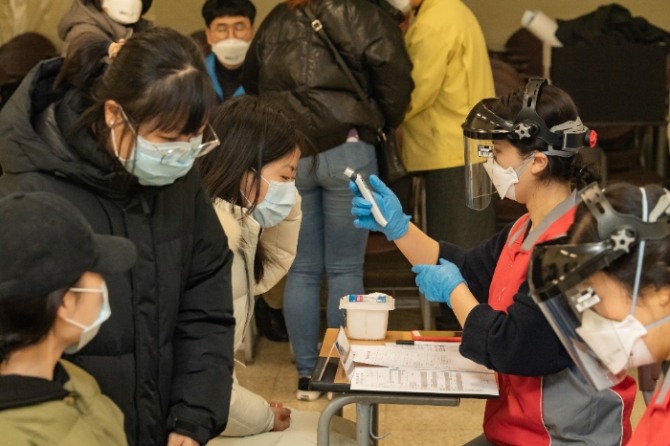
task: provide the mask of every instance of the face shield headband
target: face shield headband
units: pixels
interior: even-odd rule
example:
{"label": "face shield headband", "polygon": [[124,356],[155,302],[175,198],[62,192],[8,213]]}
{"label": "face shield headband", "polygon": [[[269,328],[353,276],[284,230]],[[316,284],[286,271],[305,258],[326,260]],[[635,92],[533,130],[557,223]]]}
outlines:
{"label": "face shield headband", "polygon": [[566,121],[549,129],[544,121],[537,113],[536,108],[539,94],[542,86],[547,83],[546,79],[540,78],[530,78],[524,90],[522,108],[512,122],[495,114],[489,107],[490,99],[486,99],[478,103],[469,114],[462,126],[464,137],[479,140],[496,140],[505,139],[513,141],[536,137],[546,142],[549,147],[545,153],[551,156],[572,157],[579,148],[586,146],[594,147],[597,139],[595,132],[584,126],[579,117],[572,121]]}
{"label": "face shield headband", "polygon": [[462,125],[464,137],[464,151],[466,186],[466,205],[473,210],[485,210],[491,202],[493,191],[492,180],[487,171],[486,161],[493,157],[495,140],[520,141],[524,139],[536,137],[546,142],[549,146],[543,151],[546,155],[567,158],[574,156],[586,143],[593,148],[596,142],[596,134],[583,125],[579,117],[572,121],[566,121],[549,129],[544,121],[537,113],[536,109],[539,93],[546,80],[541,78],[531,78],[524,89],[522,108],[512,121],[500,117],[491,109],[491,104],[497,100],[491,98],[480,101],[471,111]]}
{"label": "face shield headband", "polygon": [[[628,321],[616,322],[605,319],[589,309],[600,301],[599,297],[583,283],[590,276],[612,264],[616,259],[632,253],[631,249],[637,245],[637,265],[630,319],[635,320],[632,316],[634,312],[638,293],[646,240],[659,240],[670,235],[669,217],[670,207],[670,191],[661,197],[652,211],[648,213],[646,207],[646,193],[641,188],[644,202],[643,218],[615,211],[595,182],[581,191],[579,196],[597,220],[600,242],[578,244],[542,244],[534,248],[529,268],[529,281],[531,294],[580,371],[596,389],[601,390],[618,383],[625,377],[625,373],[613,373],[612,369],[617,362],[614,352],[621,358],[620,347],[615,343],[608,346],[610,355],[603,356],[602,349],[597,354],[583,338],[585,317],[596,318],[609,322],[611,326],[623,324]],[[667,321],[668,317],[644,327],[638,323],[642,331]]]}

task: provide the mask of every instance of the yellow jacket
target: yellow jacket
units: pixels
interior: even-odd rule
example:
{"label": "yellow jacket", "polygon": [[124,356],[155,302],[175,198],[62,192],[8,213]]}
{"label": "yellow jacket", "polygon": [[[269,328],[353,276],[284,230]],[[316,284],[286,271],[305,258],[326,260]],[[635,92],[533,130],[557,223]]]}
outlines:
{"label": "yellow jacket", "polygon": [[465,165],[461,125],[472,107],[483,98],[495,96],[491,67],[483,34],[475,16],[461,0],[424,0],[416,17],[405,37],[408,52],[413,64],[412,77],[415,84],[409,108],[403,121],[403,159],[409,171],[417,171],[441,169]]}

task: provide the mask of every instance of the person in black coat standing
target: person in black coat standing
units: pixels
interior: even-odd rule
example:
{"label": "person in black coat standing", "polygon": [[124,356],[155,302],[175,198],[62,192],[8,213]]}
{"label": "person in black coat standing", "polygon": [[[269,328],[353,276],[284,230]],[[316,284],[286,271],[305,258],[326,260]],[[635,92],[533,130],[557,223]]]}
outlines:
{"label": "person in black coat standing", "polygon": [[[350,209],[352,196],[344,170],[349,166],[366,176],[378,170],[375,148],[380,123],[393,128],[402,121],[413,87],[410,62],[399,26],[390,15],[372,2],[360,0],[291,0],[276,6],[262,23],[247,53],[243,69],[243,85],[248,94],[256,94],[286,109],[294,117],[297,127],[310,138],[318,152],[318,169],[312,169],[314,157],[304,157],[299,164],[296,183],[302,197],[303,221],[300,232],[296,258],[288,274],[284,297],[284,312],[290,340],[294,349],[299,377],[297,397],[308,401],[317,398],[320,393],[307,390],[309,378],[318,354],[319,315],[321,278],[326,273],[328,284],[327,326],[338,327],[344,322],[338,306],[339,298],[347,294],[360,294],[364,292],[362,275],[367,233],[354,231]],[[308,10],[322,23],[323,29],[372,103],[373,111],[367,101],[361,99],[324,39],[313,30]]]}
{"label": "person in black coat standing", "polygon": [[127,237],[136,245],[139,259],[131,271],[106,276],[112,314],[95,339],[78,352],[65,357],[93,375],[102,389],[123,411],[129,445],[202,445],[226,427],[232,381],[234,324],[230,278],[231,255],[227,241],[197,172],[191,168],[195,159],[218,147],[218,139],[208,126],[208,110],[216,100],[196,43],[167,28],[155,28],[133,35],[122,47],[88,33],[73,42],[66,59],[52,59],[39,64],[26,78],[0,114],[0,163],[6,172],[0,179],[0,197],[16,191],[48,190],[68,200],[79,209],[96,233]]}

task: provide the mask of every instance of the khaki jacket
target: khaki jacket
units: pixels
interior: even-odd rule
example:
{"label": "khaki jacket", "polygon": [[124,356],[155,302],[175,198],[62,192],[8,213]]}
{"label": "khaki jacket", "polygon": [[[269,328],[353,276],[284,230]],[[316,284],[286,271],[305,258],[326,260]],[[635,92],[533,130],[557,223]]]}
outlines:
{"label": "khaki jacket", "polygon": [[119,409],[109,398],[102,394],[98,385],[93,377],[80,368],[65,360],[61,360],[60,363],[69,377],[62,387],[69,393],[65,397],[34,404],[27,402],[22,406],[0,410],[0,445],[22,446],[26,445],[37,446],[69,446],[76,445],[99,446],[122,446],[127,445],[123,424],[123,415]]}

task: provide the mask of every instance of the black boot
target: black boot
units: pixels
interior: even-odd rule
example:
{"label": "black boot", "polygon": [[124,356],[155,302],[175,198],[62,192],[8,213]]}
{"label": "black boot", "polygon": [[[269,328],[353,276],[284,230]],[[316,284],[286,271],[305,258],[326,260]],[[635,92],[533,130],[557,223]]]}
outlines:
{"label": "black boot", "polygon": [[261,296],[256,299],[255,308],[255,317],[258,330],[261,334],[270,340],[280,342],[288,342],[288,335],[282,311],[281,309],[277,310],[272,308],[267,304],[262,296]]}

